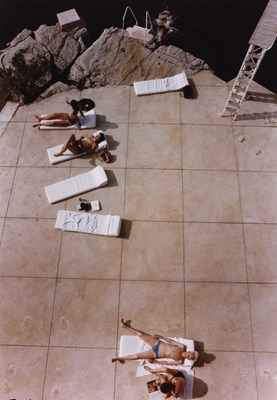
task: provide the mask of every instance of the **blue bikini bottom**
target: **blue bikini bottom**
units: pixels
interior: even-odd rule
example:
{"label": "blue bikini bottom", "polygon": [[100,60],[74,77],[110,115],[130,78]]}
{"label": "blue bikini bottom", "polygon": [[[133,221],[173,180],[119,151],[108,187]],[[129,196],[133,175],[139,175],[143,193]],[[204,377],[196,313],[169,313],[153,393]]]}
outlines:
{"label": "blue bikini bottom", "polygon": [[159,351],[159,349],[161,342],[159,339],[158,342],[153,346],[151,348],[155,354],[156,359],[157,358],[160,358]]}

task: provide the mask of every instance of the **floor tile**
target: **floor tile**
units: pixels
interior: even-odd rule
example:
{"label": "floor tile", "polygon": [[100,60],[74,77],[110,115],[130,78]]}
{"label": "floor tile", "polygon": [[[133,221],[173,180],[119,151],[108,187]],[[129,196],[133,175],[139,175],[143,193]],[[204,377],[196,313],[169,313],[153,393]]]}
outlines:
{"label": "floor tile", "polygon": [[234,132],[238,162],[238,169],[242,171],[277,171],[277,156],[276,158],[277,145],[276,128],[270,127],[239,127],[235,126]]}
{"label": "floor tile", "polygon": [[238,282],[246,282],[246,269],[244,253],[244,248],[242,226],[238,224],[204,224],[195,223],[191,224],[185,224],[185,276],[187,281]]}
{"label": "floor tile", "polygon": [[13,116],[11,120],[11,121],[16,122],[25,122],[26,120],[29,107],[28,105],[24,105],[19,107],[16,112]]}
{"label": "floor tile", "polygon": [[227,283],[185,283],[186,291],[185,295],[186,301],[186,318],[187,336],[203,342],[206,350],[209,351],[221,350],[228,351],[252,351],[251,331],[247,285],[243,284]]}
{"label": "floor tile", "polygon": [[248,275],[248,279],[250,282],[271,283],[277,283],[277,278],[276,264],[277,256],[277,248],[276,244],[277,234],[277,226],[269,224],[245,224],[244,227],[245,243]]}
{"label": "floor tile", "polygon": [[232,131],[230,126],[216,126],[194,125],[182,125],[182,146],[183,168],[186,169],[198,169],[221,170],[236,170],[236,162],[233,137]]}
{"label": "floor tile", "polygon": [[[250,400],[248,399],[258,400],[257,394],[253,354],[245,352],[214,352],[215,360],[201,368],[195,368],[195,395],[197,394],[198,378],[207,384],[207,394],[204,396],[205,400],[230,399]],[[199,396],[194,397],[199,399]]]}
{"label": "floor tile", "polygon": [[215,75],[210,72],[212,71],[207,70],[203,70],[194,75],[189,78],[195,85],[196,86],[201,86],[199,85],[208,86],[221,86],[225,87],[227,86],[225,81],[222,80]]}
{"label": "floor tile", "polygon": [[257,126],[277,126],[277,116],[276,109],[277,99],[277,95],[259,85],[255,84],[255,86],[251,86],[248,93],[251,95],[251,99],[243,102],[240,110],[239,114],[234,122],[234,126],[240,125]]}
{"label": "floor tile", "polygon": [[130,110],[130,123],[142,123],[146,124],[150,123],[159,124],[173,124],[180,123],[180,98],[179,93],[154,94],[147,96],[136,96],[133,90],[131,93]]}
{"label": "floor tile", "polygon": [[58,132],[55,130],[39,130],[32,128],[32,123],[27,121],[24,133],[24,137],[22,142],[18,164],[20,166],[49,167],[53,168],[69,166],[70,162],[66,162],[58,164],[54,166],[51,165],[47,152],[47,149],[58,145],[62,145],[70,136],[72,132],[68,130],[61,130]]}
{"label": "floor tile", "polygon": [[1,189],[0,196],[0,217],[5,217],[7,210],[8,206],[14,179],[15,173],[15,168],[13,167],[1,167],[0,170],[0,185]]}
{"label": "floor tile", "polygon": [[[94,89],[86,89],[81,92],[81,98],[89,98],[93,99],[96,105],[97,121],[103,123],[103,122],[107,123],[110,128],[116,127],[118,123],[128,123],[129,99],[131,87],[127,86],[116,86],[114,87],[105,87]],[[112,97],[111,94],[111,89],[112,91]]]}
{"label": "floor tile", "polygon": [[239,177],[241,197],[243,221],[246,223],[277,223],[277,209],[276,205],[277,191],[277,173],[261,172],[240,172]]}
{"label": "floor tile", "polygon": [[65,232],[62,237],[61,252],[59,266],[59,276],[63,278],[75,278],[98,279],[120,279],[121,257],[121,252],[122,242],[120,238],[115,238],[92,235],[83,235],[79,233],[71,232]]}
{"label": "floor tile", "polygon": [[55,283],[52,279],[10,278],[0,278],[0,291],[2,296],[2,300],[0,305],[1,317],[0,344],[18,345],[47,346],[49,339],[52,309],[54,296]]}
{"label": "floor tile", "polygon": [[[128,319],[132,320],[132,325],[136,328],[151,334],[160,334],[165,336],[184,337],[184,284],[181,282],[152,282],[146,281],[142,282],[136,281],[122,281],[121,285],[120,306],[120,318]],[[129,334],[127,331],[119,326],[119,334]],[[161,316],[163,317],[163,321],[167,321],[166,324],[161,323]]]}
{"label": "floor tile", "polygon": [[122,269],[122,279],[141,280],[181,281],[184,279],[183,270],[183,230],[182,223],[162,222],[133,222],[131,229],[131,233],[129,238],[123,242]]}
{"label": "floor tile", "polygon": [[135,377],[137,368],[140,363],[136,361],[134,362],[129,362],[122,365],[118,363],[116,366],[116,377],[115,396],[115,400],[143,400],[148,398],[148,393],[146,384],[146,380],[149,379],[149,375],[141,377]]}
{"label": "floor tile", "polygon": [[119,283],[116,281],[101,280],[97,281],[83,280],[71,280],[67,279],[58,281],[53,319],[53,327],[51,337],[51,346],[58,346],[81,347],[103,347],[108,348],[114,346],[116,341],[116,329],[119,291]]}
{"label": "floor tile", "polygon": [[61,399],[83,399],[92,397],[96,400],[109,399],[113,399],[114,387],[114,367],[110,360],[113,354],[111,350],[97,349],[55,348],[51,348],[49,353],[45,386],[44,397],[45,400]]}
{"label": "floor tile", "polygon": [[255,353],[255,359],[257,375],[258,388],[259,398],[265,400],[275,400],[277,391],[277,376],[276,372],[277,368],[277,355],[273,353]]}
{"label": "floor tile", "polygon": [[[0,218],[0,239],[1,237],[0,244],[2,241],[2,235],[5,222],[5,218]],[[1,246],[0,248],[1,250]]]}
{"label": "floor tile", "polygon": [[276,285],[272,284],[249,284],[250,296],[250,300],[252,324],[254,348],[255,351],[276,352],[277,350],[277,316],[276,312],[277,294]]}
{"label": "floor tile", "polygon": [[20,219],[8,218],[6,221],[0,251],[1,276],[43,277],[56,277],[59,256],[60,240],[61,233],[54,229],[54,220],[30,219]]}
{"label": "floor tile", "polygon": [[134,124],[130,126],[128,142],[128,155],[127,164],[128,168],[148,168],[181,169],[181,155],[182,151],[181,146],[181,138],[179,125],[147,124]]}
{"label": "floor tile", "polygon": [[199,85],[201,86],[196,86],[197,95],[197,99],[185,99],[181,103],[181,124],[192,124],[227,125],[231,125],[231,119],[227,117],[221,117],[221,113],[223,112],[225,102],[226,102],[228,95],[227,87],[207,86],[203,86]]}
{"label": "floor tile", "polygon": [[241,221],[241,215],[239,199],[239,194],[237,174],[235,172],[227,171],[183,171],[184,203],[184,217],[187,222],[193,221],[196,222],[231,222],[235,223]]}
{"label": "floor tile", "polygon": [[22,167],[17,169],[9,206],[8,213],[8,217],[45,218],[55,218],[58,210],[64,207],[64,202],[60,202],[55,204],[49,204],[45,191],[45,186],[61,181],[69,177],[69,170],[66,168],[36,168]]}
{"label": "floor tile", "polygon": [[127,170],[126,187],[125,214],[125,218],[133,220],[143,220],[147,221],[151,220],[156,221],[178,221],[182,220],[182,200],[181,171],[171,170],[141,170]]}
{"label": "floor tile", "polygon": [[[108,184],[104,186],[91,191],[85,193],[81,195],[81,197],[90,201],[99,200],[101,205],[101,211],[98,213],[106,215],[107,214],[123,216],[124,197],[125,191],[125,174],[126,174],[124,169],[117,169],[113,170],[109,168],[104,168],[108,179]],[[79,202],[79,195],[67,200],[67,210],[76,210],[76,207]],[[81,168],[71,168],[71,176],[76,176],[82,173],[87,172],[87,169]]]}
{"label": "floor tile", "polygon": [[[47,348],[39,347],[9,346],[0,346],[0,367],[2,378],[2,383],[0,389],[0,395],[1,399],[32,399],[41,398],[41,394],[43,390],[47,353]],[[25,385],[27,381],[29,385]]]}
{"label": "floor tile", "polygon": [[2,151],[0,155],[0,166],[16,166],[18,161],[18,157],[24,128],[24,122],[10,122],[0,140],[0,146],[6,151]]}

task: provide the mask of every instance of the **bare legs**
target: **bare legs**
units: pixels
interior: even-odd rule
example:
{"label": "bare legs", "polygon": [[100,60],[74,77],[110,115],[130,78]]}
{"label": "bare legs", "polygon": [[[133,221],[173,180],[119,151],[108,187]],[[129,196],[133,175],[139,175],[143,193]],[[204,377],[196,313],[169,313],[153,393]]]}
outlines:
{"label": "bare legs", "polygon": [[124,321],[124,319],[122,319],[121,322],[121,326],[133,333],[144,341],[151,346],[153,346],[157,343],[157,339],[150,335],[140,330],[136,329],[133,326],[132,328],[129,321]]}
{"label": "bare legs", "polygon": [[[127,330],[133,333],[144,341],[152,347],[153,346],[159,341],[152,336],[144,332],[134,328],[130,326],[130,322],[129,321],[125,321],[122,318],[121,322],[121,326],[125,328]],[[156,356],[153,350],[147,350],[147,351],[126,356],[113,358],[112,361],[113,362],[117,361],[122,362],[129,360],[148,359],[152,359],[152,360],[156,358]]]}
{"label": "bare legs", "polygon": [[82,150],[78,147],[75,135],[73,133],[65,144],[64,144],[59,152],[54,154],[55,157],[59,157],[59,156],[63,155],[63,153],[67,150],[71,151],[75,155],[80,153],[81,151]]}
{"label": "bare legs", "polygon": [[[51,114],[43,116],[39,116],[35,115],[38,121],[38,123],[33,125],[33,127],[44,126],[58,126],[56,127],[63,126],[69,126],[73,125],[68,121],[68,113],[54,113],[52,114]],[[44,121],[46,120],[49,122],[41,122]],[[51,121],[51,120],[55,120],[56,121]]]}

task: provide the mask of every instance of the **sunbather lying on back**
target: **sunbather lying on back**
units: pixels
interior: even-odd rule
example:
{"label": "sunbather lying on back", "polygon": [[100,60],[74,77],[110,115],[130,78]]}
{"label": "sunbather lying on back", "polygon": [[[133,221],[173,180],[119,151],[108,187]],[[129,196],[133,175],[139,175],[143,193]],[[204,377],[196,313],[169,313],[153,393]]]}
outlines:
{"label": "sunbather lying on back", "polygon": [[54,154],[55,157],[58,157],[64,154],[65,151],[68,150],[72,152],[74,154],[84,153],[89,154],[95,151],[95,150],[97,146],[101,141],[105,140],[105,136],[102,132],[98,132],[97,135],[87,135],[81,136],[81,138],[77,140],[74,134],[72,134],[68,140],[63,146],[61,150],[57,153]]}
{"label": "sunbather lying on back", "polygon": [[[118,361],[122,362],[130,360],[146,359],[152,363],[164,364],[173,365],[180,365],[184,363],[185,359],[191,360],[195,360],[198,358],[198,354],[196,351],[192,352],[188,352],[185,345],[176,341],[172,339],[166,338],[160,335],[150,335],[132,327],[130,325],[129,321],[124,321],[122,318],[121,323],[122,327],[123,327],[136,335],[144,341],[151,346],[151,349],[143,352],[121,357],[112,358],[112,362]],[[160,361],[161,358],[168,358],[173,361]]]}

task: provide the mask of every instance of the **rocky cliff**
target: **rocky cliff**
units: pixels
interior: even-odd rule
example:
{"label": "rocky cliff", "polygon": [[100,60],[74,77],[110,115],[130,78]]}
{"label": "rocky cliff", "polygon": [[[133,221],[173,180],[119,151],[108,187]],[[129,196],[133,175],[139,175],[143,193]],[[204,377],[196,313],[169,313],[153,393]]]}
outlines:
{"label": "rocky cliff", "polygon": [[124,30],[117,28],[105,29],[101,36],[89,47],[89,34],[85,27],[63,32],[58,23],[55,26],[42,25],[36,31],[24,30],[0,53],[0,86],[4,86],[4,92],[10,100],[22,103],[28,103],[39,97],[46,97],[55,93],[68,90],[73,87],[80,89],[110,85],[131,85],[134,81],[164,77],[176,74],[184,70],[188,77],[193,75],[203,69],[209,69],[208,65],[202,60],[174,46],[161,46],[156,49],[128,36]]}

